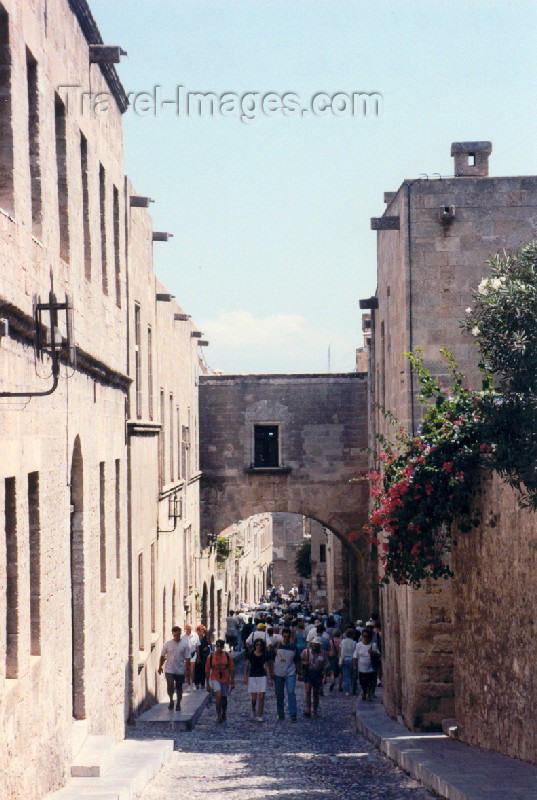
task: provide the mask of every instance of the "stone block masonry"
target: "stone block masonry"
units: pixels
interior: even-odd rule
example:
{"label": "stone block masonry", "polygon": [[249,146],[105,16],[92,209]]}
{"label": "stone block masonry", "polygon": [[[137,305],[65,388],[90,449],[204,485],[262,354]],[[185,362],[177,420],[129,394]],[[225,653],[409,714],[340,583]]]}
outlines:
{"label": "stone block masonry", "polygon": [[[422,412],[417,397],[419,387],[404,353],[421,345],[426,365],[435,375],[448,380],[440,352],[442,345],[452,352],[471,386],[479,387],[478,354],[472,336],[462,332],[459,324],[472,300],[472,294],[487,271],[486,259],[500,251],[513,251],[537,236],[537,176],[489,177],[488,161],[492,149],[490,142],[459,142],[452,145],[456,177],[439,180],[407,180],[388,199],[387,215],[400,217],[399,231],[378,227],[378,307],[371,310],[370,373],[371,396],[370,432],[388,433],[388,426],[377,406],[390,410],[410,431],[418,431]],[[487,496],[492,508],[502,509],[501,522],[484,531],[458,537],[453,559],[458,576],[455,582],[429,583],[418,591],[392,585],[381,592],[385,650],[384,695],[385,706],[393,717],[401,717],[410,728],[438,728],[444,718],[455,715],[461,717],[460,734],[469,741],[535,761],[535,743],[529,729],[524,731],[522,711],[512,692],[506,689],[504,702],[500,688],[510,684],[502,676],[516,674],[520,698],[536,696],[528,671],[534,650],[530,646],[497,669],[494,663],[501,650],[498,630],[505,630],[499,620],[511,619],[529,572],[508,579],[510,602],[493,601],[493,622],[489,624],[492,590],[502,585],[514,556],[518,565],[527,550],[518,539],[513,553],[507,554],[506,543],[511,537],[509,516],[518,515],[521,530],[531,530],[532,522],[519,512],[506,489],[495,486]],[[506,558],[499,564],[494,554],[499,550]],[[520,648],[511,641],[511,653]]]}
{"label": "stone block masonry", "polygon": [[[316,519],[333,531],[353,557],[358,586],[347,600],[353,613],[369,613],[371,604],[370,552],[361,532],[367,513],[367,488],[363,482],[349,483],[366,466],[367,428],[367,381],[362,373],[317,375],[201,376],[200,381],[200,446],[202,521],[202,536],[222,530],[234,521],[262,512],[291,512]],[[256,436],[272,435],[268,429],[272,427],[275,441],[272,467],[257,461]]]}

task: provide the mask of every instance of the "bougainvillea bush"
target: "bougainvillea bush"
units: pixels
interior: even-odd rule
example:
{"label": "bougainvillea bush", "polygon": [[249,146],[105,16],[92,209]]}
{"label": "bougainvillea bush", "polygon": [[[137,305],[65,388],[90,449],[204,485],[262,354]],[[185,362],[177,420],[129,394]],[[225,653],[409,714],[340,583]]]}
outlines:
{"label": "bougainvillea bush", "polygon": [[466,531],[479,524],[479,517],[473,502],[479,479],[479,468],[487,459],[492,448],[483,438],[480,410],[482,392],[478,394],[465,386],[451,355],[443,351],[451,377],[451,385],[448,390],[426,370],[419,352],[409,355],[421,385],[420,401],[427,407],[419,435],[410,437],[401,427],[392,440],[380,436],[382,451],[377,456],[382,465],[380,469],[367,474],[374,503],[369,522],[372,543],[377,547],[384,570],[383,583],[392,579],[398,584],[409,584],[417,588],[425,578],[449,577],[451,573],[447,557],[450,547],[450,526],[455,519],[460,529]]}
{"label": "bougainvillea bush", "polygon": [[451,525],[455,522],[460,531],[467,532],[480,523],[475,501],[482,468],[493,469],[518,490],[520,505],[537,510],[537,243],[532,241],[513,256],[496,256],[489,261],[490,275],[480,283],[462,326],[472,333],[480,349],[483,389],[477,392],[466,386],[452,356],[443,350],[450,377],[448,389],[425,368],[419,352],[408,355],[420,383],[420,402],[425,406],[423,423],[418,436],[411,436],[400,428],[392,440],[379,436],[382,452],[378,453],[379,469],[364,476],[370,482],[373,505],[368,527],[373,545],[377,547],[384,570],[381,582],[387,583],[392,579],[397,583],[419,587],[423,580],[451,576],[449,558]]}

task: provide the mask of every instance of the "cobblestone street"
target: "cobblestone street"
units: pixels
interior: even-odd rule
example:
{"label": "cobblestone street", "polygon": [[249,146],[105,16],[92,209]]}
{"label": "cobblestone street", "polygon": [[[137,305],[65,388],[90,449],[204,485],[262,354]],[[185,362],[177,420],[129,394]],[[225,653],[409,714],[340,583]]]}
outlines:
{"label": "cobblestone street", "polygon": [[[391,763],[363,738],[354,732],[353,706],[356,698],[325,690],[325,697],[321,698],[321,718],[314,720],[303,718],[304,692],[302,683],[297,684],[299,715],[297,723],[277,720],[273,688],[267,691],[264,720],[261,724],[251,717],[250,702],[241,676],[229,702],[227,723],[216,723],[214,704],[207,707],[194,731],[175,734],[176,750],[171,759],[142,794],[142,800],[162,800],[166,798],[211,798],[215,800],[251,800],[255,798],[286,797],[290,800],[318,800],[322,798],[344,800],[378,799],[387,800],[432,800],[433,796]],[[146,735],[134,729],[132,736],[137,738]]]}

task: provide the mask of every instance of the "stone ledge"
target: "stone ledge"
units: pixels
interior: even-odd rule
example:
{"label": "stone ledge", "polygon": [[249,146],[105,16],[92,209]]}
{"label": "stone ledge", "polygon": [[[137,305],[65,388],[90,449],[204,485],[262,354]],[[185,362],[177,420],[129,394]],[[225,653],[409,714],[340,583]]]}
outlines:
{"label": "stone ledge", "polygon": [[534,800],[537,795],[537,766],[456,741],[440,733],[429,733],[413,732],[389,718],[382,704],[377,701],[371,704],[357,703],[355,711],[357,731],[374,744],[385,754],[426,788],[449,800]]}
{"label": "stone ledge", "polygon": [[183,692],[182,706],[180,711],[168,710],[168,703],[157,703],[138,717],[135,722],[136,727],[150,727],[155,730],[164,729],[174,731],[192,731],[203,710],[210,700],[210,694],[204,689]]}
{"label": "stone ledge", "polygon": [[248,467],[244,468],[244,473],[252,475],[286,475],[291,473],[292,468],[283,466],[281,467]]}
{"label": "stone ledge", "polygon": [[104,775],[97,777],[72,777],[63,788],[45,796],[45,800],[88,800],[98,798],[102,800],[135,800],[151,780],[171,757],[174,749],[174,740],[124,740],[115,746],[111,763]]}

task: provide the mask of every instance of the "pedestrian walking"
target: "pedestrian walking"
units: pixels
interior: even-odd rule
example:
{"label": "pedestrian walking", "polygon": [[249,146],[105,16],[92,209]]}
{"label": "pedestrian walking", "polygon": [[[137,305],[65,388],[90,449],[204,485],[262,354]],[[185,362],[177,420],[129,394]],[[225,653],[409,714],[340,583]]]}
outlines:
{"label": "pedestrian walking", "polygon": [[190,644],[191,655],[190,658],[190,683],[194,682],[195,678],[195,668],[200,638],[197,632],[192,630],[192,625],[188,623],[185,626],[185,633],[182,638],[188,640]]}
{"label": "pedestrian walking", "polygon": [[205,681],[205,668],[207,659],[211,651],[210,640],[204,625],[199,625],[196,629],[199,639],[199,644],[197,650],[197,656],[195,664],[194,679],[196,689],[198,689],[204,685]]}
{"label": "pedestrian walking", "polygon": [[361,641],[356,644],[354,656],[354,669],[358,671],[358,677],[362,691],[362,699],[372,701],[374,695],[376,683],[376,672],[373,662],[375,659],[374,653],[379,659],[379,652],[377,647],[372,640],[372,632],[369,628],[365,628],[362,632]]}
{"label": "pedestrian walking", "polygon": [[278,719],[284,720],[285,716],[284,708],[285,692],[287,692],[288,713],[292,722],[296,722],[297,716],[296,688],[297,672],[297,665],[300,655],[296,644],[291,641],[291,632],[290,628],[283,628],[282,633],[282,641],[277,643],[274,650],[274,659],[271,663],[276,696]]}
{"label": "pedestrian walking", "polygon": [[253,642],[253,648],[247,652],[245,660],[244,671],[244,683],[248,685],[248,691],[250,695],[253,716],[260,722],[264,721],[263,714],[267,682],[272,686],[272,680],[269,665],[270,660],[267,651],[264,640],[259,638]]}
{"label": "pedestrian walking", "polygon": [[215,652],[209,655],[206,662],[206,685],[207,691],[212,691],[215,695],[217,719],[219,723],[226,720],[228,699],[229,693],[234,687],[234,662],[230,653],[224,651],[225,640],[219,639],[215,642]]}
{"label": "pedestrian walking", "polygon": [[187,683],[190,683],[190,656],[191,652],[189,639],[181,638],[181,628],[175,625],[172,629],[172,639],[164,643],[161,653],[158,670],[159,675],[164,670],[167,687],[167,693],[170,699],[168,708],[173,711],[174,705],[173,697],[175,691],[177,697],[176,710],[180,710],[181,705],[183,685],[186,677]]}
{"label": "pedestrian walking", "polygon": [[326,678],[328,666],[328,662],[326,654],[322,647],[322,642],[320,637],[316,637],[311,643],[311,648],[304,650],[301,657],[302,661],[306,699],[306,710],[303,714],[309,719],[312,714],[312,695],[313,697],[313,716],[318,717],[319,697],[324,683],[326,683]]}
{"label": "pedestrian walking", "polygon": [[234,615],[234,611],[230,610],[228,617],[226,619],[226,642],[231,650],[235,650],[238,642],[239,628],[239,617]]}
{"label": "pedestrian walking", "polygon": [[353,672],[353,660],[357,644],[353,637],[354,630],[351,626],[346,632],[340,643],[340,664],[342,675],[342,690],[348,697],[351,691]]}

